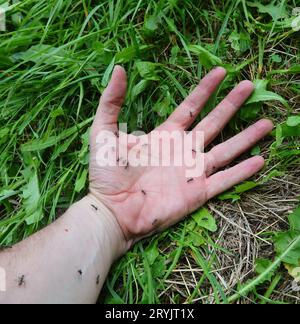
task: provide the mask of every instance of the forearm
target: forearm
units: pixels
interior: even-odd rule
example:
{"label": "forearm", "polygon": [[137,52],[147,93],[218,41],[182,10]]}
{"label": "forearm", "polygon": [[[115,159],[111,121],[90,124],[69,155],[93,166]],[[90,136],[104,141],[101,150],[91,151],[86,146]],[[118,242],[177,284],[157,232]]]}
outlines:
{"label": "forearm", "polygon": [[122,232],[116,220],[109,210],[92,197],[88,196],[72,206],[58,221],[12,248],[0,253],[0,267],[6,271],[6,292],[0,292],[0,303],[95,303],[112,263],[126,251],[126,243]]}

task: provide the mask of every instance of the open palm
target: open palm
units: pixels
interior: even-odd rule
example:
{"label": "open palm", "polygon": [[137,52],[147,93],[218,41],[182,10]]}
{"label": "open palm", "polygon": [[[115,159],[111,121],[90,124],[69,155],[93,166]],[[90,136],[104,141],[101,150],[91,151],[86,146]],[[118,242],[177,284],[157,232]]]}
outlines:
{"label": "open palm", "polygon": [[[217,171],[225,167],[241,154],[249,149],[272,130],[273,126],[272,122],[268,120],[261,120],[238,135],[223,143],[216,146],[207,153],[202,153],[202,147],[192,147],[193,154],[200,154],[204,162],[204,172],[201,176],[187,179],[185,166],[131,166],[129,161],[123,161],[121,155],[116,162],[120,165],[101,167],[96,160],[98,145],[96,141],[99,132],[104,130],[112,132],[119,142],[118,117],[126,94],[127,84],[126,73],[122,67],[117,66],[113,73],[111,81],[101,97],[99,108],[91,131],[90,192],[112,211],[121,227],[127,240],[136,241],[155,232],[160,231],[176,223],[203,205],[210,199],[253,175],[263,167],[264,161],[262,157],[254,157],[224,171]],[[226,76],[226,71],[222,68],[216,68],[207,75],[190,95],[160,127],[154,131],[159,132],[168,132],[179,131],[183,133],[189,129],[208,100]],[[205,147],[214,140],[242,105],[252,93],[254,88],[250,81],[243,81],[205,118],[192,130],[189,136],[193,136],[198,131],[204,133],[204,143]],[[141,145],[139,155],[150,155],[151,141],[149,145]]]}

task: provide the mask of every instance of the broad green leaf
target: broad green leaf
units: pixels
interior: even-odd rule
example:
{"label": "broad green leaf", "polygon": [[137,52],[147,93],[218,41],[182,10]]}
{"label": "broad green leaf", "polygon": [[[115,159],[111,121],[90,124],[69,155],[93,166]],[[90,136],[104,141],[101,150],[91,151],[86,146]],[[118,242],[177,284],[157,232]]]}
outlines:
{"label": "broad green leaf", "polygon": [[288,102],[281,96],[273,92],[267,90],[268,81],[266,80],[257,80],[254,82],[255,86],[255,90],[253,94],[250,98],[246,103],[246,105],[262,102],[271,101],[278,101],[282,103],[285,107],[289,107]]}
{"label": "broad green leaf", "polygon": [[235,186],[234,191],[228,192],[225,193],[218,196],[218,199],[222,201],[225,200],[232,200],[233,203],[241,199],[240,193],[241,194],[257,187],[264,184],[274,177],[279,177],[283,175],[283,173],[277,170],[272,170],[270,173],[259,182],[255,182],[249,181],[237,186]]}
{"label": "broad green leaf", "polygon": [[[291,230],[298,231],[300,232],[300,207],[298,207],[293,213],[288,216],[290,226]],[[299,254],[299,258],[300,260],[300,256]]]}
{"label": "broad green leaf", "polygon": [[[300,281],[300,207],[288,216],[290,226],[290,230],[285,232],[277,233],[274,236],[274,243],[276,252],[278,256],[277,263],[278,263],[279,258],[281,262],[283,262],[285,267],[288,271],[291,276],[298,282]],[[266,261],[262,264],[269,269],[273,266],[271,261],[268,262]],[[263,270],[262,266],[261,268],[264,273],[268,275],[272,273],[271,271],[268,272]]]}
{"label": "broad green leaf", "polygon": [[149,36],[153,36],[155,33],[159,28],[159,26],[161,19],[159,16],[151,15],[153,16],[150,16],[145,19],[143,29],[146,35]]}
{"label": "broad green leaf", "polygon": [[284,125],[280,125],[282,132],[282,138],[285,138],[295,136],[300,136],[300,124],[296,126],[292,127],[287,125],[288,124],[282,124]]}
{"label": "broad green leaf", "polygon": [[166,21],[170,32],[174,32],[174,33],[178,34],[178,31],[175,23],[174,20],[165,16],[164,17],[164,18]]}
{"label": "broad green leaf", "polygon": [[73,62],[70,53],[69,53],[64,49],[57,48],[50,45],[37,45],[30,47],[26,52],[20,53],[19,58],[25,61],[30,61],[36,63],[40,63],[52,65],[55,64],[64,64],[67,62]]}
{"label": "broad green leaf", "polygon": [[247,182],[246,182],[242,184],[235,187],[235,193],[240,194],[250,190],[257,187],[258,185],[259,187],[259,183],[249,181]]}
{"label": "broad green leaf", "polygon": [[187,246],[191,245],[198,247],[203,246],[201,245],[205,244],[205,241],[201,234],[193,231],[192,231],[188,233],[187,242]]}
{"label": "broad green leaf", "polygon": [[78,153],[78,158],[81,164],[86,165],[88,164],[89,160],[89,139],[90,129],[88,129],[81,137],[82,147],[81,149]]}
{"label": "broad green leaf", "polygon": [[300,115],[296,116],[293,116],[289,117],[286,124],[288,125],[286,126],[294,127],[300,125]]}
{"label": "broad green leaf", "polygon": [[233,31],[229,37],[229,42],[231,43],[231,47],[237,52],[239,53],[243,53],[249,49],[250,49],[251,45],[251,39],[248,33],[244,32],[241,32]]}
{"label": "broad green leaf", "polygon": [[23,174],[26,184],[23,188],[22,195],[23,201],[22,201],[26,214],[26,218],[25,220],[28,226],[29,225],[35,224],[43,218],[42,206],[40,201],[41,197],[39,186],[38,176],[35,167],[29,165],[23,172]]}
{"label": "broad green leaf", "polygon": [[239,114],[240,118],[248,122],[256,121],[257,119],[258,114],[262,111],[262,104],[261,102],[259,103],[254,103],[245,105],[240,109]]}
{"label": "broad green leaf", "polygon": [[224,193],[218,196],[218,199],[222,201],[227,200],[231,200],[232,202],[233,203],[240,200],[241,198],[241,196],[237,194],[236,194],[233,192],[226,192],[228,193]]}
{"label": "broad green leaf", "polygon": [[169,115],[173,110],[172,105],[171,107],[171,102],[169,97],[165,97],[167,98],[162,99],[162,101],[157,101],[153,107],[153,111],[157,112],[160,117],[165,117]]}
{"label": "broad green leaf", "polygon": [[178,62],[181,61],[183,65],[184,64],[184,60],[180,55],[180,50],[179,46],[175,45],[177,46],[172,47],[171,54],[169,59],[170,63],[174,65]]}
{"label": "broad green leaf", "polygon": [[279,124],[276,128],[276,146],[279,147],[282,145],[284,139],[283,132],[283,127],[280,125]]}
{"label": "broad green leaf", "polygon": [[75,185],[75,191],[78,193],[82,191],[85,187],[86,182],[88,173],[87,169],[84,169],[81,174],[77,179]]}
{"label": "broad green leaf", "polygon": [[[258,275],[260,275],[266,271],[272,264],[273,263],[271,260],[267,259],[257,259],[255,263],[255,270]],[[277,269],[273,269],[273,271],[268,272],[268,274],[264,277],[265,281],[271,281],[275,273],[275,270]]]}
{"label": "broad green leaf", "polygon": [[[96,41],[91,45],[97,56],[97,60],[99,60],[99,63],[105,65],[103,66],[107,66],[110,64],[114,57],[115,56],[113,52],[107,50],[107,46],[101,42]],[[86,72],[93,74],[95,73],[93,68],[92,66],[90,72],[89,70]]]}
{"label": "broad green leaf", "polygon": [[142,56],[143,52],[151,48],[147,45],[137,46],[134,45],[126,48],[125,48],[115,55],[115,63],[120,64],[124,64],[132,61],[138,58],[142,58]]}
{"label": "broad green leaf", "polygon": [[[283,252],[289,251],[289,253],[286,253],[282,261],[288,264],[297,266],[299,264],[300,256],[300,235],[299,231],[292,230],[288,230],[290,231],[275,234],[274,239],[275,249],[277,253],[277,255],[281,255],[285,253]],[[293,248],[289,250],[289,248],[293,242],[297,242]]]}
{"label": "broad green leaf", "polygon": [[64,115],[64,111],[62,107],[60,107],[56,109],[55,108],[52,112],[51,110],[50,117],[54,119],[56,118]]}
{"label": "broad green leaf", "polygon": [[136,65],[138,71],[141,77],[146,80],[153,81],[159,81],[160,79],[157,73],[158,73],[158,69],[159,65],[155,63],[149,62],[138,62]]}
{"label": "broad green leaf", "polygon": [[260,155],[261,151],[260,147],[259,146],[255,146],[251,151],[251,155],[254,156]]}
{"label": "broad green leaf", "polygon": [[149,265],[153,265],[156,259],[157,259],[159,255],[158,244],[156,239],[155,241],[150,244],[146,249],[145,252],[145,256],[146,256],[149,263]]}
{"label": "broad green leaf", "polygon": [[206,68],[210,68],[217,65],[220,66],[222,66],[222,60],[213,54],[203,47],[199,45],[192,45],[188,46],[188,48],[191,52],[199,56],[199,59],[202,65]]}
{"label": "broad green leaf", "polygon": [[197,225],[206,229],[212,232],[216,232],[217,231],[217,227],[215,219],[212,215],[206,208],[203,208],[199,210],[199,211],[192,215],[193,220],[197,223]]}
{"label": "broad green leaf", "polygon": [[153,111],[157,112],[157,114],[161,117],[166,117],[170,115],[173,111],[173,104],[172,106],[173,99],[167,86],[162,86],[161,89],[161,91],[163,94],[159,100],[155,103],[153,107]]}
{"label": "broad green leaf", "polygon": [[131,92],[131,101],[134,101],[140,94],[144,92],[150,83],[150,81],[146,80],[141,80],[138,84],[134,86]]}
{"label": "broad green leaf", "polygon": [[152,269],[152,274],[154,278],[161,278],[165,275],[166,269],[166,261],[164,256],[160,255],[158,255],[153,264]]}
{"label": "broad green leaf", "polygon": [[281,56],[277,54],[273,54],[271,57],[271,60],[276,63],[281,63],[282,61],[282,57]]}
{"label": "broad green leaf", "polygon": [[254,1],[256,2],[250,3],[251,6],[257,7],[259,12],[269,14],[273,19],[273,21],[278,21],[276,20],[288,17],[288,13],[286,8],[286,4],[282,1],[276,2],[278,1],[273,1],[270,3],[265,5],[258,1]]}
{"label": "broad green leaf", "polygon": [[260,182],[260,184],[264,184],[268,182],[270,180],[275,177],[282,177],[284,174],[285,173],[276,169],[273,170],[263,178]]}

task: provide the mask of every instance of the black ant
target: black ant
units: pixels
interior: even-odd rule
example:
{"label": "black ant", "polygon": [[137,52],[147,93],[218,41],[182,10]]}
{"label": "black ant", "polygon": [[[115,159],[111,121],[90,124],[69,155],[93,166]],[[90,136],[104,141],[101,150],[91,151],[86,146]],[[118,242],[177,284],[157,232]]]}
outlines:
{"label": "black ant", "polygon": [[142,194],[146,196],[147,194],[144,190],[140,191],[142,192]]}
{"label": "black ant", "polygon": [[19,277],[18,280],[18,286],[20,287],[25,285],[25,275],[23,275]]}
{"label": "black ant", "polygon": [[96,280],[96,284],[99,285],[100,283],[100,275],[98,275]]}
{"label": "black ant", "polygon": [[187,183],[190,183],[194,181],[194,179],[192,178],[190,179],[189,180],[188,178]]}
{"label": "black ant", "polygon": [[98,207],[94,206],[96,205],[91,205],[92,208],[96,211],[98,211]]}

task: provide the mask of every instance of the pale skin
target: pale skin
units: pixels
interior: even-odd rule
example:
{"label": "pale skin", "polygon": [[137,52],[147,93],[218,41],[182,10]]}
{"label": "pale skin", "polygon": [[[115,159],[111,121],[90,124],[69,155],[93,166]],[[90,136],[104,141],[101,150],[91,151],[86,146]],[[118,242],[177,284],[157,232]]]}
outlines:
{"label": "pale skin", "polygon": [[[0,280],[1,268],[5,270],[6,284],[6,291],[2,291],[0,282],[0,303],[95,303],[112,263],[123,255],[139,240],[154,233],[162,231],[178,222],[203,205],[212,198],[239,183],[251,177],[263,168],[265,160],[261,157],[254,157],[232,167],[224,169],[230,163],[272,131],[274,125],[268,120],[262,120],[226,142],[215,146],[209,152],[201,153],[201,148],[193,148],[194,154],[202,154],[205,162],[205,171],[202,176],[192,179],[186,179],[185,167],[135,167],[129,166],[99,167],[96,161],[97,143],[97,134],[102,130],[112,131],[118,140],[118,117],[125,98],[127,86],[126,73],[122,67],[117,66],[114,70],[110,83],[104,92],[91,130],[90,194],[72,206],[58,221],[17,245],[0,253]],[[190,95],[156,131],[170,131],[177,130],[184,132],[189,129],[208,100],[226,76],[226,71],[222,68],[216,68],[205,77]],[[251,81],[243,81],[205,118],[191,132],[190,137],[198,130],[204,132],[204,140],[206,146],[214,140],[255,89]]]}

